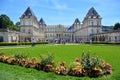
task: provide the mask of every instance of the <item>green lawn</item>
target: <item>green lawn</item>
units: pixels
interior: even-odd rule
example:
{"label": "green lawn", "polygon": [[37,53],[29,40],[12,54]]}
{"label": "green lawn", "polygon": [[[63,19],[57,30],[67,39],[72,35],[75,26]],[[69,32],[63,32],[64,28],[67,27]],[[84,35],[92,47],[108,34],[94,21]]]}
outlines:
{"label": "green lawn", "polygon": [[107,46],[99,45],[60,45],[46,46],[42,45],[44,46],[39,46],[24,48],[4,49],[0,49],[0,52],[5,52],[7,56],[8,55],[12,55],[20,53],[24,53],[29,55],[28,56],[29,58],[38,57],[39,59],[40,54],[45,55],[49,53],[54,53],[55,57],[55,61],[58,65],[61,61],[65,61],[68,65],[68,67],[70,63],[73,62],[76,57],[80,57],[82,53],[83,52],[88,53],[86,52],[90,52],[92,56],[94,54],[99,56],[99,57],[103,59],[107,62],[111,64],[114,70],[112,75],[107,77],[97,78],[80,77],[64,76],[56,75],[56,74],[51,72],[47,73],[42,71],[38,71],[34,69],[30,69],[21,67],[16,65],[10,65],[2,63],[0,63],[0,80],[120,80],[120,61],[119,63],[120,57],[120,46],[111,46],[105,45]]}

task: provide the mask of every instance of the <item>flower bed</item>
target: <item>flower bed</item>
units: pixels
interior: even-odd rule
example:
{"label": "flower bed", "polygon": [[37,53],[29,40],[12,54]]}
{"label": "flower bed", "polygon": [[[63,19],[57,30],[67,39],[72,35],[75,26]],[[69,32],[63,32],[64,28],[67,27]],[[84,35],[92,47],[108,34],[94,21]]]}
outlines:
{"label": "flower bed", "polygon": [[83,53],[81,58],[76,58],[74,62],[72,62],[68,68],[68,65],[67,67],[65,62],[61,62],[59,66],[55,66],[54,57],[52,54],[50,54],[46,57],[41,56],[41,58],[40,62],[37,58],[27,59],[27,55],[19,54],[14,55],[16,56],[6,56],[2,53],[0,53],[0,62],[1,62],[13,65],[17,65],[28,68],[33,68],[38,70],[42,70],[46,72],[54,72],[58,75],[68,75],[72,76],[83,77],[85,76],[97,78],[98,77],[107,76],[111,74],[112,74],[112,66],[108,63],[103,60],[102,60],[95,56],[90,56],[90,54],[85,54]]}

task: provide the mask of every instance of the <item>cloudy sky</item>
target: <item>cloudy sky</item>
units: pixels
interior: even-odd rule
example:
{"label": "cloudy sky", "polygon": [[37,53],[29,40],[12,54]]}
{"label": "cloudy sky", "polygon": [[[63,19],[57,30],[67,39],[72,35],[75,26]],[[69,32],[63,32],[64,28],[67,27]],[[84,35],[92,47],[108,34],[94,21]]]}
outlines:
{"label": "cloudy sky", "polygon": [[63,24],[70,25],[74,23],[75,18],[80,18],[78,19],[82,22],[89,9],[93,6],[102,18],[102,24],[107,26],[114,25],[114,23],[119,22],[120,22],[120,0],[0,0],[0,14],[5,14],[9,16],[11,20],[15,22],[19,21],[19,18],[24,12],[27,8],[28,7],[30,7],[36,16],[38,20],[42,17],[46,23],[47,24]]}

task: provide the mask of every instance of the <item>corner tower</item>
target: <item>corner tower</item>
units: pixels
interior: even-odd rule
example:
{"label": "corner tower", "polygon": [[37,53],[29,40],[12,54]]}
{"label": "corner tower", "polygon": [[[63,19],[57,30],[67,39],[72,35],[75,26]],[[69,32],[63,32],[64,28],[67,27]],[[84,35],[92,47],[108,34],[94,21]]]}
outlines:
{"label": "corner tower", "polygon": [[88,12],[85,17],[83,21],[83,27],[101,27],[101,22],[102,18],[101,17],[93,7],[88,11]]}
{"label": "corner tower", "polygon": [[102,27],[101,22],[102,18],[101,17],[96,10],[92,7],[93,8],[90,8],[83,21],[83,28],[88,28],[88,33],[89,35],[94,34],[101,32],[101,25]]}
{"label": "corner tower", "polygon": [[77,29],[81,27],[81,23],[79,19],[77,18],[76,18],[73,24],[74,29]]}
{"label": "corner tower", "polygon": [[25,11],[20,18],[20,30],[23,34],[24,33],[31,35],[31,39],[35,38],[34,39],[34,40],[39,41],[43,41],[44,39],[44,32],[43,31],[39,29],[39,23],[37,19],[37,18],[29,6]]}
{"label": "corner tower", "polygon": [[24,12],[20,18],[20,31],[24,33],[33,34],[34,33],[34,29],[40,28],[39,27],[39,25],[36,17],[33,12],[30,8],[31,7],[28,7],[25,12]]}
{"label": "corner tower", "polygon": [[46,28],[46,24],[44,20],[43,19],[42,17],[39,21],[39,28],[43,30]]}

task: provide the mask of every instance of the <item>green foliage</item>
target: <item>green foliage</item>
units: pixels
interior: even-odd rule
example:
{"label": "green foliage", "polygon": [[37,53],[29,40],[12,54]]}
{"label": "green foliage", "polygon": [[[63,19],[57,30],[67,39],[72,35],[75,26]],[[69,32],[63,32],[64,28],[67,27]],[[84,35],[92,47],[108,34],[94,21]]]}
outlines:
{"label": "green foliage", "polygon": [[14,24],[7,15],[3,14],[1,14],[0,17],[0,28],[5,28],[15,30],[16,28]]}
{"label": "green foliage", "polygon": [[82,55],[81,63],[83,66],[85,70],[90,70],[94,67],[96,67],[100,66],[101,62],[98,57],[92,56],[91,58],[90,53],[84,54],[83,52]]}
{"label": "green foliage", "polygon": [[4,55],[4,53],[2,52],[0,52],[0,56]]}
{"label": "green foliage", "polygon": [[91,56],[91,64],[90,62],[91,66],[92,67],[97,67],[101,66],[101,60],[97,57],[93,56],[92,58]]}
{"label": "green foliage", "polygon": [[0,28],[9,28],[7,27],[12,26],[12,23],[10,19],[7,15],[3,14],[1,15],[0,16]]}
{"label": "green foliage", "polygon": [[103,76],[103,72],[101,66],[102,66],[102,62],[98,57],[94,56],[90,56],[90,53],[84,54],[83,52],[82,56],[81,63],[83,67],[87,72],[87,75],[90,77],[95,77],[93,78]]}
{"label": "green foliage", "polygon": [[15,59],[26,59],[27,57],[27,55],[25,54],[16,54],[14,55]]}
{"label": "green foliage", "polygon": [[48,54],[47,57],[44,57],[40,55],[41,60],[40,64],[41,63],[42,68],[43,68],[47,65],[54,65],[54,55],[52,54]]}
{"label": "green foliage", "polygon": [[19,31],[20,29],[20,22],[16,22],[15,26],[13,22],[6,14],[1,14],[0,17],[0,28],[6,29],[15,30]]}
{"label": "green foliage", "polygon": [[120,30],[120,23],[118,22],[119,23],[115,23],[114,28],[114,30]]}
{"label": "green foliage", "polygon": [[20,22],[16,22],[15,24],[17,32],[18,31],[20,31]]}

